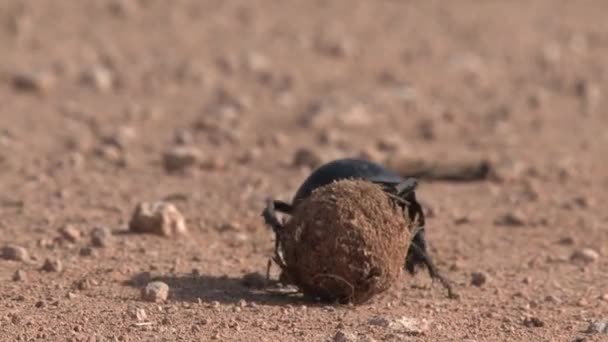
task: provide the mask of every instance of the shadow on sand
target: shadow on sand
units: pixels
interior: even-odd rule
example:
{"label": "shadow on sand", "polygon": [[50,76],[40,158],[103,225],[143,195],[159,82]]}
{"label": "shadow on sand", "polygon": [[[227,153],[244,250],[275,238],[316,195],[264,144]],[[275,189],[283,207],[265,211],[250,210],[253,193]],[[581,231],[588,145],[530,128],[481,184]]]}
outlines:
{"label": "shadow on sand", "polygon": [[235,304],[242,300],[259,304],[270,305],[305,304],[310,305],[321,304],[291,289],[281,288],[275,284],[266,289],[261,284],[261,278],[256,279],[252,284],[245,279],[240,277],[197,275],[181,275],[151,276],[149,272],[143,272],[133,276],[130,280],[126,281],[125,285],[138,288],[144,288],[149,281],[161,281],[170,286],[170,298],[177,301],[200,302],[208,303],[215,301],[222,303]]}

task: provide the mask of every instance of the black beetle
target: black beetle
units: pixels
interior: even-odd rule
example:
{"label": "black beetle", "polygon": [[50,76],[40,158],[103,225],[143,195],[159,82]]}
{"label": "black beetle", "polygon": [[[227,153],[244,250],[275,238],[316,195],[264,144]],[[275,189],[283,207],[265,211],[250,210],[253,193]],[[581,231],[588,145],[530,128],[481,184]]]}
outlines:
{"label": "black beetle", "polygon": [[358,159],[338,159],[321,166],[312,173],[299,188],[294,197],[291,204],[276,200],[268,200],[267,205],[262,214],[266,223],[272,228],[276,236],[274,261],[284,268],[284,262],[279,254],[280,246],[279,237],[283,229],[283,225],[276,215],[276,211],[287,214],[291,214],[297,205],[317,188],[339,180],[348,179],[359,179],[369,181],[382,186],[385,192],[399,204],[412,222],[417,222],[418,227],[414,230],[414,236],[408,250],[405,262],[405,269],[411,274],[415,274],[419,266],[426,267],[432,279],[438,279],[447,290],[450,297],[457,297],[448,280],[441,275],[429,255],[425,238],[425,220],[422,208],[416,199],[415,192],[417,181],[414,177],[404,178],[380,165],[369,161]]}

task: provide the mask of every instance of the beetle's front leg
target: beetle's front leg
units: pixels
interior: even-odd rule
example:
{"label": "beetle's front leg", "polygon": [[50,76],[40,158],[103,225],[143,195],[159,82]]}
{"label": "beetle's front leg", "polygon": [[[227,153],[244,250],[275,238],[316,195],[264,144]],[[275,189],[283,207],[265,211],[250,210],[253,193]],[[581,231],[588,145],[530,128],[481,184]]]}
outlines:
{"label": "beetle's front leg", "polygon": [[281,235],[284,229],[284,226],[279,219],[276,214],[276,209],[282,212],[290,213],[292,209],[291,205],[284,202],[271,200],[269,199],[265,208],[262,214],[267,225],[269,225],[273,230],[275,234],[275,238],[274,257],[269,260],[267,268],[267,282],[270,278],[270,269],[272,264],[271,260],[275,261],[283,270],[286,266],[285,263],[280,253],[281,246],[280,248]]}

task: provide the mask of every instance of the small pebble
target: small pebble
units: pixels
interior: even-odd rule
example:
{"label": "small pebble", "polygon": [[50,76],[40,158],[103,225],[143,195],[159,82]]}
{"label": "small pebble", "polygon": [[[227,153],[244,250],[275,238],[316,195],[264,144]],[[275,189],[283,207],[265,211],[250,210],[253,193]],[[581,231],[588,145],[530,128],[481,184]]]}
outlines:
{"label": "small pebble", "polygon": [[335,342],[355,342],[356,338],[354,334],[342,330],[338,330],[334,335],[332,340]]}
{"label": "small pebble", "polygon": [[345,37],[327,35],[316,37],[314,46],[317,53],[330,57],[338,59],[341,59],[352,55],[355,49],[353,42],[349,39]]}
{"label": "small pebble", "polygon": [[588,333],[592,334],[601,333],[607,333],[608,335],[608,319],[603,319],[605,320],[598,320],[590,322],[589,326],[588,327],[585,332]]}
{"label": "small pebble", "polygon": [[343,113],[337,117],[338,124],[345,127],[368,127],[372,123],[373,119],[369,112],[365,106],[361,104],[355,103],[348,109]]}
{"label": "small pebble", "polygon": [[79,255],[85,257],[92,256],[95,254],[95,250],[91,247],[85,246],[86,247],[82,247],[79,251]]}
{"label": "small pebble", "polygon": [[27,279],[27,275],[25,271],[23,270],[17,270],[13,275],[12,280],[15,281],[26,281]]}
{"label": "small pebble", "polygon": [[153,203],[140,203],[136,208],[129,224],[129,228],[132,232],[156,234],[168,237],[187,233],[187,229],[185,219],[179,210],[171,203],[161,201]]}
{"label": "small pebble", "polygon": [[188,146],[177,146],[164,153],[163,157],[163,161],[164,167],[167,172],[179,172],[193,167],[197,165],[201,160],[202,154],[200,150],[194,147]]}
{"label": "small pebble", "polygon": [[154,281],[147,284],[145,288],[143,288],[141,293],[142,299],[146,301],[159,303],[167,300],[169,292],[169,287],[166,283],[158,281]]}
{"label": "small pebble", "polygon": [[19,73],[14,75],[12,80],[13,86],[16,90],[26,92],[34,92],[43,93],[48,91],[54,86],[55,82],[55,77],[51,73],[47,72],[40,72],[38,73]]}
{"label": "small pebble", "polygon": [[525,224],[525,218],[523,214],[518,212],[510,212],[512,213],[507,213],[499,217],[495,220],[495,225],[506,226],[518,227],[526,225]]}
{"label": "small pebble", "polygon": [[370,318],[367,323],[370,325],[375,326],[388,327],[390,323],[391,322],[387,319],[383,317],[379,316],[375,316],[371,318]]}
{"label": "small pebble", "polygon": [[3,259],[9,260],[20,261],[28,261],[29,259],[29,254],[27,250],[23,247],[14,245],[7,245],[2,248],[0,255],[1,255]]}
{"label": "small pebble", "polygon": [[574,245],[575,241],[573,237],[563,237],[558,240],[558,244],[566,246]]}
{"label": "small pebble", "polygon": [[322,164],[322,159],[320,155],[314,151],[310,149],[306,148],[299,148],[295,153],[293,159],[293,166],[298,167],[307,167],[313,169]]}
{"label": "small pebble", "polygon": [[227,169],[228,165],[226,160],[220,156],[213,156],[209,158],[204,159],[206,160],[201,161],[200,165],[201,169],[212,171],[223,170]]}
{"label": "small pebble", "polygon": [[130,142],[134,140],[137,136],[137,132],[134,126],[127,125],[123,125],[105,135],[101,137],[101,141],[106,145],[112,146],[117,148],[121,151],[126,150]]}
{"label": "small pebble", "polygon": [[93,247],[104,248],[111,246],[113,243],[113,239],[112,232],[106,227],[95,227],[91,233],[91,243]]}
{"label": "small pebble", "polygon": [[65,226],[64,226],[59,229],[59,232],[62,238],[72,243],[75,243],[80,240],[81,236],[81,233],[79,229],[73,225],[69,224]]}
{"label": "small pebble", "polygon": [[482,272],[473,272],[471,276],[471,284],[474,286],[480,287],[482,286],[488,281],[489,277],[486,273]]}
{"label": "small pebble", "polygon": [[545,297],[545,301],[548,302],[556,304],[561,304],[562,301],[557,297],[553,295],[548,295]]}
{"label": "small pebble", "polygon": [[382,151],[389,152],[393,152],[399,150],[400,148],[404,144],[402,140],[397,136],[391,135],[393,136],[388,136],[382,137],[378,140],[377,145],[378,149]]}
{"label": "small pebble", "polygon": [[524,318],[523,323],[524,326],[532,328],[533,327],[541,327],[545,326],[545,324],[540,318],[532,316],[529,316]]}
{"label": "small pebble", "polygon": [[147,315],[144,309],[142,308],[132,308],[128,310],[128,312],[129,316],[141,322],[147,320]]}
{"label": "small pebble", "polygon": [[430,324],[427,320],[423,319],[419,320],[419,319],[412,318],[403,316],[403,317],[391,321],[388,327],[393,330],[398,332],[407,334],[412,335],[419,335],[423,333],[429,329]]}
{"label": "small pebble", "polygon": [[358,340],[358,342],[377,342],[377,340],[372,337],[368,336],[360,336]]}
{"label": "small pebble", "polygon": [[97,66],[83,72],[81,76],[81,83],[94,89],[102,92],[106,92],[112,89],[115,83],[113,74],[109,69],[103,66]]}
{"label": "small pebble", "polygon": [[61,272],[63,269],[62,263],[59,259],[53,258],[47,258],[44,263],[42,267],[42,270],[48,272]]}
{"label": "small pebble", "polygon": [[95,153],[104,160],[109,162],[119,167],[125,167],[129,164],[126,156],[123,152],[119,147],[113,145],[103,144],[103,145],[95,149]]}
{"label": "small pebble", "polygon": [[574,252],[571,256],[570,259],[574,261],[582,261],[586,263],[589,263],[594,262],[598,260],[600,256],[598,252],[590,248],[584,248]]}

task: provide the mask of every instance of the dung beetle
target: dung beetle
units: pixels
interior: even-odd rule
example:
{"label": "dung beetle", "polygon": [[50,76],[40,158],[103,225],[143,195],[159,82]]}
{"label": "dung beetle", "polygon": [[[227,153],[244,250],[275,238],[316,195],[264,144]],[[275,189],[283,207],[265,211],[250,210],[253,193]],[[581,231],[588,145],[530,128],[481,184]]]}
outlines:
{"label": "dung beetle", "polygon": [[275,255],[272,259],[281,266],[285,266],[280,253],[280,235],[283,230],[283,225],[277,216],[277,212],[290,215],[300,202],[309,196],[315,189],[339,180],[350,179],[365,180],[380,185],[387,194],[404,210],[404,214],[408,216],[411,222],[415,222],[416,226],[413,232],[413,238],[407,253],[404,267],[412,275],[416,273],[419,267],[426,267],[432,280],[438,280],[447,289],[449,297],[453,298],[457,297],[451,286],[450,282],[440,274],[428,252],[425,236],[425,220],[422,208],[416,199],[415,192],[417,185],[417,180],[411,177],[405,178],[375,163],[365,160],[348,158],[335,160],[325,164],[313,171],[296,192],[291,204],[277,200],[268,200],[262,215],[267,225],[271,227],[275,234]]}

